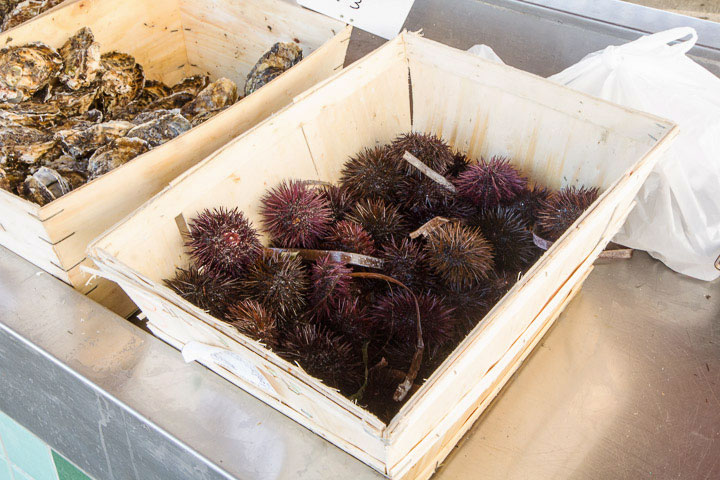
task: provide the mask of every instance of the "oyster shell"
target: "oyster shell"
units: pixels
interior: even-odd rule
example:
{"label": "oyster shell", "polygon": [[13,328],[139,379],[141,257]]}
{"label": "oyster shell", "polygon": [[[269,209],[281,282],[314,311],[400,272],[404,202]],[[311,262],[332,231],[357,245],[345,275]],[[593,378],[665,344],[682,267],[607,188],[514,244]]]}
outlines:
{"label": "oyster shell", "polygon": [[89,180],[92,180],[126,163],[135,157],[149,150],[148,143],[139,138],[132,138],[120,137],[105,145],[97,150],[90,159],[88,165]]}
{"label": "oyster shell", "polygon": [[230,107],[226,106],[221,108],[205,112],[201,114],[194,117],[191,122],[192,127],[198,126],[221,112]]}
{"label": "oyster shell", "polygon": [[270,50],[263,55],[254,66],[247,78],[245,86],[245,96],[249,95],[281,74],[299,62],[303,57],[302,50],[296,43],[288,43],[280,42],[273,45]]}
{"label": "oyster shell", "polygon": [[66,41],[66,43],[58,50],[63,60],[64,66],[58,79],[62,82],[71,90],[76,90],[91,85],[102,72],[100,48],[99,44],[95,42],[93,33],[88,27],[84,27]]}
{"label": "oyster shell", "polygon": [[93,87],[91,86],[74,90],[58,89],[46,102],[46,104],[55,105],[62,114],[67,117],[83,114],[88,111],[97,97],[99,90],[97,86]]}
{"label": "oyster shell", "polygon": [[169,113],[161,117],[141,124],[135,127],[127,133],[127,138],[140,138],[146,141],[151,148],[156,147],[178,136],[191,128],[190,122],[184,117],[178,113]]}
{"label": "oyster shell", "polygon": [[27,0],[20,2],[11,2],[15,4],[13,9],[4,17],[0,31],[4,31],[21,24],[48,10],[61,3],[64,0]]}
{"label": "oyster shell", "polygon": [[56,171],[66,179],[70,185],[71,189],[78,188],[87,182],[88,173],[87,172],[87,161],[77,160],[67,155],[63,155],[45,165],[46,167]]}
{"label": "oyster shell", "polygon": [[188,77],[171,87],[171,93],[186,92],[190,93],[194,96],[196,96],[210,83],[208,75],[193,75],[195,76]]}
{"label": "oyster shell", "polygon": [[175,93],[157,100],[151,103],[147,107],[148,110],[154,110],[163,109],[170,110],[180,108],[197,98],[191,93],[182,91]]}
{"label": "oyster shell", "polygon": [[131,119],[131,123],[135,125],[139,125],[150,121],[158,119],[170,113],[178,112],[176,111],[178,110],[172,111],[164,109],[158,109],[160,110],[148,111],[142,112]]}
{"label": "oyster shell", "polygon": [[101,85],[99,97],[105,113],[124,107],[140,95],[144,87],[144,74],[142,68],[131,55],[118,52],[109,52],[101,56],[101,64],[104,71],[100,81]]}
{"label": "oyster shell", "polygon": [[5,163],[18,162],[26,164],[34,164],[40,161],[56,145],[51,135],[34,128],[10,123],[3,126],[0,130],[0,163]]}
{"label": "oyster shell", "polygon": [[20,190],[21,195],[28,200],[35,202],[42,206],[49,203],[67,193],[71,190],[69,183],[58,172],[46,167],[41,167],[32,175],[27,177]]}
{"label": "oyster shell", "polygon": [[140,99],[144,99],[148,100],[148,103],[159,99],[167,96],[174,93],[172,89],[162,82],[154,80],[146,80],[145,85],[143,91],[140,96]]}
{"label": "oyster shell", "polygon": [[195,116],[233,104],[237,98],[237,88],[234,82],[226,78],[221,78],[204,88],[194,100],[184,105],[181,109],[181,114],[191,120]]}
{"label": "oyster shell", "polygon": [[91,126],[94,124],[102,122],[103,118],[102,112],[96,109],[91,109],[81,115],[73,116],[63,120],[63,121],[55,126],[54,132],[71,129],[82,130]]}
{"label": "oyster shell", "polygon": [[80,158],[89,154],[106,144],[117,138],[122,137],[134,127],[132,123],[121,121],[110,121],[92,125],[82,130],[74,129],[60,131],[55,134],[54,138],[65,153],[76,159]]}
{"label": "oyster shell", "polygon": [[31,100],[19,104],[5,103],[0,103],[0,124],[4,125],[9,122],[24,126],[43,129],[52,127],[54,124],[62,119],[62,113],[56,105],[41,103],[37,101]]}
{"label": "oyster shell", "polygon": [[0,49],[0,102],[7,101],[17,103],[27,99],[34,93],[46,86],[58,75],[62,67],[62,58],[54,49],[40,42],[36,42],[21,46],[13,46]]}

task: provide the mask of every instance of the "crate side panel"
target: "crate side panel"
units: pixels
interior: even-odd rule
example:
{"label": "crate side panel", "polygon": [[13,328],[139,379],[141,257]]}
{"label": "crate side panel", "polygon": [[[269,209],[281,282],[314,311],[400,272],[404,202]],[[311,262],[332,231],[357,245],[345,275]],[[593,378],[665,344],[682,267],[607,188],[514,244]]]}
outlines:
{"label": "crate side panel", "polygon": [[446,420],[452,426],[438,430],[438,437],[428,436],[422,442],[430,442],[431,446],[423,453],[422,445],[418,445],[419,452],[413,452],[407,457],[412,460],[403,462],[391,469],[391,478],[401,478],[405,480],[424,480],[430,478],[462,437],[489,406],[504,386],[521,366],[527,357],[552,326],[564,309],[580,290],[586,278],[592,270],[592,265],[576,272],[575,279],[567,283],[573,288],[564,288],[539,316],[507,353],[474,388],[478,392],[471,392],[451,413]]}
{"label": "crate side panel", "polygon": [[34,41],[42,41],[58,49],[76,31],[86,26],[91,28],[103,53],[114,50],[132,54],[143,67],[147,77],[164,81],[172,84],[197,70],[192,68],[187,61],[187,56],[180,18],[178,0],[124,0],[120,9],[117,2],[109,0],[85,0],[78,2],[72,2],[46,15],[0,35],[0,44],[19,45]]}
{"label": "crate side panel", "polygon": [[[344,23],[315,13],[290,3],[278,0],[238,0],[230,2],[219,2],[180,0],[180,12],[188,53],[188,61],[216,78],[226,77],[236,82],[241,91],[247,76],[259,58],[277,42],[298,43],[306,57],[330,38],[344,30]],[[344,56],[338,64],[343,64]]]}
{"label": "crate side panel", "polygon": [[46,231],[39,217],[40,207],[22,199],[0,188],[0,244],[41,268],[64,281],[69,282],[67,274],[61,267],[60,262]]}
{"label": "crate side panel", "polygon": [[649,151],[671,127],[667,122],[636,114],[521,72],[454,51],[450,60],[431,55],[435,46],[429,44],[427,51],[409,55],[413,85],[414,129],[439,134],[458,149],[468,153],[473,158],[499,156],[507,156],[528,175],[549,187],[583,184],[607,188]]}
{"label": "crate side panel", "polygon": [[46,222],[46,227],[55,239],[67,239],[55,246],[65,269],[73,266],[84,259],[87,245],[105,230],[137,208],[186,170],[236,137],[290,103],[294,97],[320,80],[332,76],[344,60],[351,29],[344,30],[307,58],[272,82],[227,110],[169,142],[156,148],[49,205],[44,215],[52,218]]}
{"label": "crate side panel", "polygon": [[305,384],[298,377],[297,372],[287,371],[279,367],[266,356],[261,356],[170,303],[149,294],[144,289],[122,281],[124,288],[147,316],[149,328],[158,336],[180,350],[190,341],[200,342],[206,345],[218,347],[233,353],[233,358],[255,369],[264,381],[247,381],[247,370],[242,374],[219,359],[215,361],[203,361],[204,365],[287,416],[325,438],[378,471],[384,471],[386,449],[378,433],[373,433],[360,419],[337,406],[332,399]]}

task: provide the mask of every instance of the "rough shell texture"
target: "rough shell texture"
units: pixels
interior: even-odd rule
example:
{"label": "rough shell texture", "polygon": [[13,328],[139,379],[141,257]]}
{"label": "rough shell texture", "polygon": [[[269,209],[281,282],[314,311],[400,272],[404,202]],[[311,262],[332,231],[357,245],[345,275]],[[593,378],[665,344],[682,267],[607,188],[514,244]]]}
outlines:
{"label": "rough shell texture", "polygon": [[14,124],[4,125],[0,132],[0,163],[5,163],[14,161],[27,164],[32,164],[36,163],[48,152],[54,147],[55,143],[52,139],[52,136],[37,129]]}
{"label": "rough shell texture", "polygon": [[198,94],[196,98],[183,106],[181,110],[182,115],[189,119],[201,114],[221,108],[233,104],[237,99],[237,88],[234,82],[226,78],[221,78],[210,84]]}
{"label": "rough shell texture", "polygon": [[127,133],[127,137],[134,138],[140,138],[146,141],[151,148],[158,146],[174,138],[187,131],[191,128],[190,122],[184,117],[177,113],[170,113],[161,117],[136,126]]}
{"label": "rough shell texture", "polygon": [[64,155],[46,164],[45,166],[56,171],[65,178],[73,189],[77,188],[82,185],[87,181],[87,161],[77,160],[67,155]]}
{"label": "rough shell texture", "polygon": [[88,167],[89,177],[90,181],[126,163],[149,149],[147,144],[144,140],[137,138],[129,138],[121,137],[97,149],[89,161]]}
{"label": "rough shell texture", "polygon": [[62,119],[62,113],[56,104],[45,104],[33,100],[29,100],[18,104],[8,103],[0,103],[0,123],[5,124],[9,122],[19,125],[41,129],[51,128],[54,124]]}
{"label": "rough shell texture", "polygon": [[21,46],[13,46],[0,49],[0,101],[8,101],[16,103],[27,99],[33,94],[50,83],[50,81],[57,77],[63,67],[62,59],[56,51],[47,45],[39,42],[36,42]]}
{"label": "rough shell texture", "polygon": [[101,56],[101,64],[104,71],[101,78],[100,99],[105,111],[109,112],[125,106],[139,96],[144,87],[145,78],[142,68],[131,55],[118,52],[109,52]]}
{"label": "rough shell texture", "polygon": [[94,39],[92,31],[88,28],[84,27],[66,41],[66,43],[58,50],[63,60],[64,66],[59,78],[69,89],[74,90],[88,86],[96,80],[102,70],[101,61],[100,46]]}
{"label": "rough shell texture", "polygon": [[303,56],[302,50],[297,44],[280,42],[273,45],[270,50],[263,55],[253,68],[247,78],[245,86],[245,96],[249,95],[269,82],[299,62]]}
{"label": "rough shell texture", "polygon": [[170,88],[170,93],[187,92],[195,96],[208,86],[210,82],[208,75],[195,75],[190,77],[187,77]]}
{"label": "rough shell texture", "polygon": [[207,111],[196,116],[192,118],[191,124],[192,128],[201,124],[227,109],[231,105],[227,105],[218,109]]}
{"label": "rough shell texture", "polygon": [[134,126],[132,123],[121,121],[111,121],[92,125],[84,130],[73,129],[61,131],[55,134],[55,139],[65,153],[75,158],[80,158],[90,154],[107,143],[117,138],[125,136]]}
{"label": "rough shell texture", "polygon": [[20,2],[14,0],[6,3],[14,6],[4,17],[0,31],[6,31],[27,21],[59,4],[65,0],[28,0]]}
{"label": "rough shell texture", "polygon": [[42,205],[49,203],[70,191],[70,185],[58,172],[46,167],[41,167],[31,176],[26,179],[23,185],[22,192],[27,199]]}

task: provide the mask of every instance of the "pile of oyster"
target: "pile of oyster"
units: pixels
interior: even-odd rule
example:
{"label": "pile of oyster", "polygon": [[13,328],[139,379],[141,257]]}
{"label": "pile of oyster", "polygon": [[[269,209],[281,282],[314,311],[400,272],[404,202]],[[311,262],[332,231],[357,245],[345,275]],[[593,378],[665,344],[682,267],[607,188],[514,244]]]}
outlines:
{"label": "pile of oyster", "polygon": [[0,32],[4,31],[19,25],[32,18],[62,3],[65,0],[0,0]]}
{"label": "pile of oyster", "polygon": [[[226,109],[238,99],[237,87],[231,80],[221,78],[211,83],[206,75],[188,77],[172,87],[145,77],[142,66],[130,55],[117,52],[102,53],[90,29],[82,28],[57,51],[40,42],[0,49],[0,187],[43,205],[129,161],[139,155],[172,139]],[[302,50],[294,44],[277,44],[260,59],[248,78],[245,91],[248,95],[302,59]]]}

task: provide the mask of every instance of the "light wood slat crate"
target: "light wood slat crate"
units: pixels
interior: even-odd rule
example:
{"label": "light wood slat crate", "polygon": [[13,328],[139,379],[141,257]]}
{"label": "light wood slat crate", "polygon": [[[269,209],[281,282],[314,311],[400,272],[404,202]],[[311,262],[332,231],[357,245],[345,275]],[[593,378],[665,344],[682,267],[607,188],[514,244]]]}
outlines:
{"label": "light wood slat crate", "polygon": [[212,119],[47,205],[40,207],[0,188],[0,244],[13,251],[119,314],[127,315],[136,308],[116,284],[90,276],[80,269],[81,265],[92,265],[84,253],[89,242],[150,198],[181,173],[241,133],[293,101],[293,97],[342,69],[351,31],[341,23],[282,0],[124,0],[121,4],[112,0],[81,0],[69,3],[34,20],[0,35],[0,45],[17,45],[39,40],[58,48],[83,25],[91,27],[104,52],[116,50],[132,54],[144,68],[147,77],[173,84],[190,74],[207,73],[211,78],[228,77],[238,84],[239,92],[243,89],[246,76],[259,58],[277,41],[298,41],[305,54],[305,59],[275,80]]}
{"label": "light wood slat crate", "polygon": [[[201,360],[206,366],[392,479],[428,478],[531,351],[587,277],[595,259],[622,224],[642,183],[677,130],[671,122],[607,103],[509,67],[488,62],[461,51],[406,33],[297,98],[293,105],[249,131],[184,174],[125,221],[91,244],[89,251],[105,277],[118,281],[146,314],[152,332],[180,350],[191,341],[217,347],[213,356]],[[580,184],[600,187],[604,193],[546,254],[528,271],[387,424],[283,359],[187,302],[162,285],[162,280],[189,263],[180,232],[185,222],[207,207],[238,206],[258,225],[261,194],[285,178],[336,181],[345,159],[367,145],[382,144],[409,130],[435,133],[471,156],[509,155],[526,174],[553,188]]]}

